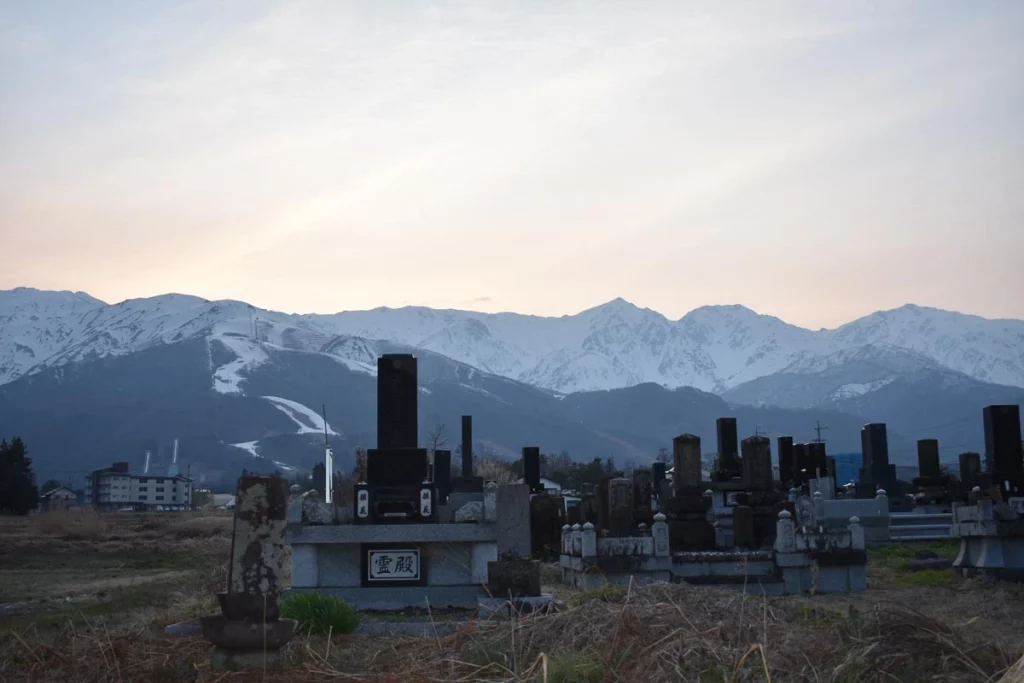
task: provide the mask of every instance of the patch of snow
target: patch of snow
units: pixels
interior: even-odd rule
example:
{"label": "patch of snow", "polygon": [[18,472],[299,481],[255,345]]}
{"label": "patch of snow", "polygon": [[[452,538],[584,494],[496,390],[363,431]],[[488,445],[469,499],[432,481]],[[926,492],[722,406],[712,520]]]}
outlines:
{"label": "patch of snow", "polygon": [[328,434],[338,436],[338,434],[326,424],[321,416],[303,404],[283,398],[270,396],[261,397],[268,401],[284,413],[298,425],[298,434],[323,434],[326,430]]}
{"label": "patch of snow", "polygon": [[226,394],[243,394],[241,384],[244,380],[243,372],[247,373],[268,360],[268,356],[265,350],[261,348],[260,344],[250,339],[227,336],[221,336],[216,338],[235,354],[236,358],[230,362],[216,369],[213,374],[213,389],[219,393]]}
{"label": "patch of snow", "polygon": [[258,441],[249,441],[251,442],[246,442],[234,444],[229,444],[232,446],[246,451],[250,453],[253,457],[262,458],[257,451]]}
{"label": "patch of snow", "polygon": [[884,378],[872,382],[864,383],[848,383],[837,388],[833,393],[831,397],[834,401],[861,396],[879,389],[892,382],[894,378]]}

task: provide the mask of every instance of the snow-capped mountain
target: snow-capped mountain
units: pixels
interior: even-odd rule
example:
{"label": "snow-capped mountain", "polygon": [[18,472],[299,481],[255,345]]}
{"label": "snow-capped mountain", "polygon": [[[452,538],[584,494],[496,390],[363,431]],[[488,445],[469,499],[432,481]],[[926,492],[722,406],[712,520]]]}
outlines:
{"label": "snow-capped mountain", "polygon": [[[279,348],[327,354],[353,370],[372,373],[379,342],[384,341],[433,352],[484,371],[559,393],[620,388],[650,382],[673,388],[687,386],[719,393],[781,372],[789,375],[818,373],[879,349],[896,349],[984,382],[1024,387],[1024,320],[994,320],[911,305],[870,315],[833,330],[810,331],[736,305],[700,307],[677,321],[619,299],[574,315],[555,318],[506,313],[495,314],[414,307],[345,312],[328,315],[296,315],[262,310],[237,301],[209,301],[191,296],[172,294],[108,305],[83,294],[19,289],[0,293],[0,382],[84,358],[130,353],[158,344],[199,337],[220,341],[234,356],[222,362],[211,353],[211,386],[223,393],[239,392],[241,378],[265,361],[268,349]],[[847,393],[870,389],[877,378],[851,378]]]}

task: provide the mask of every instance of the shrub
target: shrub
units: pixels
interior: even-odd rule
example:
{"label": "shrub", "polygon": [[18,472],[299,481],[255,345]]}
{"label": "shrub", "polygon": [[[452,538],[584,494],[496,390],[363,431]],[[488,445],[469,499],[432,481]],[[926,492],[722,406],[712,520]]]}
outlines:
{"label": "shrub", "polygon": [[345,634],[351,633],[360,624],[360,615],[349,605],[343,599],[311,592],[292,594],[283,600],[281,608],[281,617],[298,620],[300,632],[316,635]]}

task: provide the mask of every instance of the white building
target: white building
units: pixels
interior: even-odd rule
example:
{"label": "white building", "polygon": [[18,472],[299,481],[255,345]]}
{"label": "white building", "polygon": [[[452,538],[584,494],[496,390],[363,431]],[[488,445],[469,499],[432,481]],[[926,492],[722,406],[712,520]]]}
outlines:
{"label": "white building", "polygon": [[173,476],[148,474],[131,474],[128,470],[128,462],[115,462],[111,467],[93,471],[86,478],[85,503],[96,507],[114,509],[154,510],[158,509],[169,510],[189,509],[191,505],[192,481],[188,478],[179,474]]}

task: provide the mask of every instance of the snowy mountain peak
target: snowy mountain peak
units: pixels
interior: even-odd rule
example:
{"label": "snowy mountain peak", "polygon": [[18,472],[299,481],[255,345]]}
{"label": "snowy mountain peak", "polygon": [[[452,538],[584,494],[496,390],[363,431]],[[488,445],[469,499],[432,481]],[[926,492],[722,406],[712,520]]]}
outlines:
{"label": "snowy mountain peak", "polygon": [[810,331],[739,305],[703,306],[673,322],[660,313],[617,298],[574,315],[555,318],[511,313],[494,314],[420,307],[384,308],[324,315],[292,315],[255,308],[239,300],[212,301],[184,294],[169,294],[108,305],[83,293],[41,291],[22,288],[0,293],[0,385],[32,372],[89,357],[130,353],[154,345],[201,337],[221,340],[239,359],[213,369],[212,385],[225,392],[239,391],[247,368],[264,361],[266,348],[327,354],[355,370],[372,372],[374,354],[383,342],[434,352],[478,369],[561,393],[615,388],[647,383],[720,392],[759,378],[781,373],[810,373],[849,363],[894,373],[932,363],[986,382],[1024,386],[1024,320],[992,320],[909,304],[897,309],[877,312],[834,330]]}

